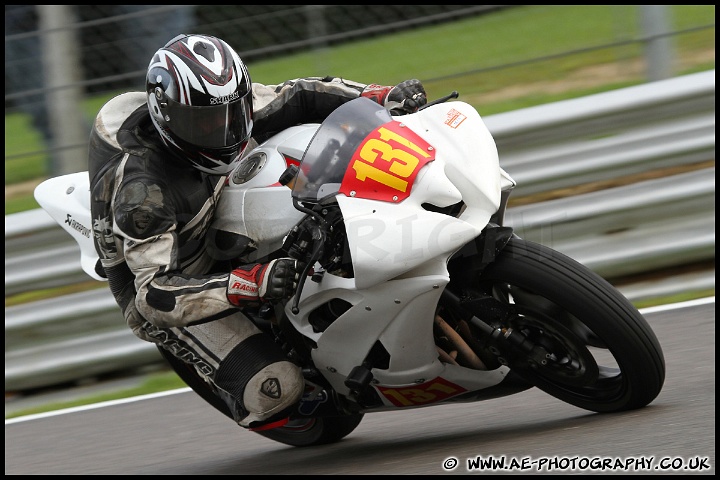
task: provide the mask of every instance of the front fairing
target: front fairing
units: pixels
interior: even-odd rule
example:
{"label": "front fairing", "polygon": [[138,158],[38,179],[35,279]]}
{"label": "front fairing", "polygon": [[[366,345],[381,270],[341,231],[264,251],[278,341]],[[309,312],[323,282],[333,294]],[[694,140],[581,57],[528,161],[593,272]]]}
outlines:
{"label": "front fairing", "polygon": [[[337,109],[323,122],[310,143],[303,157],[293,188],[293,197],[302,202],[316,202],[324,197],[338,193],[355,154],[371,133],[383,125],[391,122],[392,118],[386,109],[367,99],[358,99]],[[378,187],[377,182],[368,182],[360,194],[365,197]]]}
{"label": "front fairing", "polygon": [[447,257],[479,234],[500,205],[501,177],[496,147],[492,137],[474,108],[464,102],[448,102],[432,106],[415,114],[393,117],[382,107],[367,99],[359,98],[340,107],[323,122],[306,150],[293,189],[293,198],[304,203],[316,203],[323,199],[334,198],[342,210],[357,288],[366,288],[432,264],[436,273],[447,274],[437,270],[435,259]]}

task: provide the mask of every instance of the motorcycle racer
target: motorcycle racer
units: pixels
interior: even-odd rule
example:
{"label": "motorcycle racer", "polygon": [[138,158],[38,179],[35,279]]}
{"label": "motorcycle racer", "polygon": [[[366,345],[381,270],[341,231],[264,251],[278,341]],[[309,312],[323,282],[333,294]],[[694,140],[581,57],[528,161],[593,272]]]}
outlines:
{"label": "motorcycle racer", "polygon": [[412,113],[428,101],[420,80],[408,80],[396,86],[368,85],[335,77],[310,77],[293,79],[277,85],[252,84],[246,65],[227,43],[213,36],[192,34],[175,37],[153,55],[147,71],[145,92],[128,92],[111,99],[100,109],[90,133],[89,166],[94,243],[100,258],[97,272],[105,277],[130,329],[141,339],[155,343],[192,366],[219,393],[240,426],[257,430],[283,425],[303,393],[304,381],[299,368],[287,359],[278,345],[255,326],[242,310],[291,296],[304,266],[289,258],[273,258],[261,263],[239,264],[233,260],[256,247],[252,238],[226,238],[209,234],[214,212],[229,173],[238,165],[244,154],[274,133],[299,123],[320,122],[338,106],[361,95],[372,99],[394,113]]}

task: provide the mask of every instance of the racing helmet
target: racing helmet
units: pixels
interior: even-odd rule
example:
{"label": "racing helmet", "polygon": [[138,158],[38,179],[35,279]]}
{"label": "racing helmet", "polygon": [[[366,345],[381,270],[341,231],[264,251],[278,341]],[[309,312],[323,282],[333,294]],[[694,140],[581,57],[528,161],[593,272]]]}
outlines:
{"label": "racing helmet", "polygon": [[245,65],[235,51],[221,39],[206,35],[183,34],[172,39],[155,53],[149,65],[146,80],[147,103],[152,120],[164,143],[182,157],[188,159],[195,168],[210,174],[223,175],[229,173],[237,165],[251,135],[253,123],[252,83]]}

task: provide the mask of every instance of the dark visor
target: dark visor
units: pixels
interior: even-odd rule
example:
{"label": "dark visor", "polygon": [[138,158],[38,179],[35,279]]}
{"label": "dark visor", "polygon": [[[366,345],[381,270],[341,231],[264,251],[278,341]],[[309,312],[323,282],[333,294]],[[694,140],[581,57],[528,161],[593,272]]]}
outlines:
{"label": "dark visor", "polygon": [[252,126],[252,119],[251,105],[248,100],[249,95],[229,103],[212,106],[197,107],[184,105],[167,98],[167,107],[161,109],[166,119],[167,125],[176,137],[194,146],[209,148],[222,148],[234,146],[247,140],[250,135]]}

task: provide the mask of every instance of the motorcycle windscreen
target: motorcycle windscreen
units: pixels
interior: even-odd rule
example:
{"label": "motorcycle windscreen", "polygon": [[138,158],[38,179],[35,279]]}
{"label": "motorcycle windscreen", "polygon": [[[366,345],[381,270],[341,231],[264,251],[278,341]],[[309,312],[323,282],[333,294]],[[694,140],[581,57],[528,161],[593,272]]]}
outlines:
{"label": "motorcycle windscreen", "polygon": [[407,197],[416,175],[423,166],[434,159],[434,149],[420,137],[400,122],[396,122],[385,108],[368,99],[360,97],[339,107],[324,121],[311,141],[303,157],[293,189],[293,196],[301,201],[317,201],[329,195],[340,192],[350,197],[396,202],[401,201]]}

